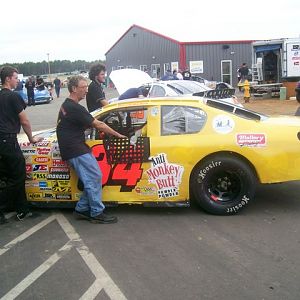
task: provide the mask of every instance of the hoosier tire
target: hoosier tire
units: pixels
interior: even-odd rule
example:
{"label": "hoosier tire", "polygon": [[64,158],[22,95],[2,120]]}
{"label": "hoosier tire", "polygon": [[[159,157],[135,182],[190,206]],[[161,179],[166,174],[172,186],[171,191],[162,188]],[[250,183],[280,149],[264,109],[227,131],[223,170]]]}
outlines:
{"label": "hoosier tire", "polygon": [[191,189],[194,197],[198,205],[206,211],[213,214],[220,215],[236,214],[242,209],[254,198],[256,183],[256,179],[251,168],[244,162],[236,157],[226,156],[216,156],[202,162],[195,167],[191,180]]}

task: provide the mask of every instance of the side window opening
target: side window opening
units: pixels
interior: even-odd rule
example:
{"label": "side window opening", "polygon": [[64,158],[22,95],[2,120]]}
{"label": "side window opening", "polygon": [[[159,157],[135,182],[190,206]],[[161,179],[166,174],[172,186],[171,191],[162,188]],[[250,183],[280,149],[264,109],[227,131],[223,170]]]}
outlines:
{"label": "side window opening", "polygon": [[150,152],[150,140],[147,136],[147,108],[142,107],[136,107],[138,108],[119,109],[102,116],[98,119],[120,133],[128,137],[128,139],[122,139],[106,135],[102,135],[103,143],[107,158],[108,163],[141,163],[149,160]]}
{"label": "side window opening", "polygon": [[99,120],[105,123],[110,127],[116,131],[126,136],[130,139],[134,136],[138,137],[139,136],[146,136],[147,118],[147,109],[143,108],[135,108],[133,109],[127,109],[119,110],[111,112],[106,115],[100,117]]}
{"label": "side window opening", "polygon": [[199,132],[203,127],[206,121],[207,117],[206,113],[202,110],[198,108],[185,106],[162,106],[161,121],[161,135],[189,134]]}

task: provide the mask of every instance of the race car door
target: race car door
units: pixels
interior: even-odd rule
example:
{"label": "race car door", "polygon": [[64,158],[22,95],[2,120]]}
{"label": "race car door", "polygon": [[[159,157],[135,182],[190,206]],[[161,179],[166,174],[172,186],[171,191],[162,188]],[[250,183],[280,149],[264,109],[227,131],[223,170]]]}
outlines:
{"label": "race car door", "polygon": [[132,107],[118,108],[102,115],[99,119],[118,132],[128,137],[127,139],[121,139],[113,137],[104,136],[101,140],[96,139],[97,141],[92,147],[92,151],[98,162],[103,174],[102,182],[103,188],[103,201],[115,203],[142,203],[148,205],[160,205],[164,202],[168,202],[175,203],[187,198],[186,192],[181,195],[179,188],[183,172],[183,166],[168,161],[168,146],[164,143],[163,138],[160,134],[160,106],[134,106]]}

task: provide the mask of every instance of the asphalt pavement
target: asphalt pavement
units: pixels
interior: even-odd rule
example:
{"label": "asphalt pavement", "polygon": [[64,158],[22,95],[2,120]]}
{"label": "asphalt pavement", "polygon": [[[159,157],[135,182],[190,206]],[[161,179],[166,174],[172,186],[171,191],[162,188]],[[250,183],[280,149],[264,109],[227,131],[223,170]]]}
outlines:
{"label": "asphalt pavement", "polygon": [[[300,293],[300,263],[299,259],[300,237],[300,185],[299,182],[259,186],[255,201],[239,214],[234,216],[216,216],[207,214],[195,206],[188,208],[146,208],[139,206],[120,206],[109,210],[120,219],[116,224],[104,225],[75,220],[71,210],[63,210],[39,209],[40,217],[19,222],[15,221],[13,212],[8,214],[9,223],[0,226],[0,300],[15,299],[138,299],[211,299],[238,300],[243,299],[298,300]],[[63,91],[62,96],[51,103],[28,108],[27,113],[35,131],[55,126],[58,111],[67,91]]]}

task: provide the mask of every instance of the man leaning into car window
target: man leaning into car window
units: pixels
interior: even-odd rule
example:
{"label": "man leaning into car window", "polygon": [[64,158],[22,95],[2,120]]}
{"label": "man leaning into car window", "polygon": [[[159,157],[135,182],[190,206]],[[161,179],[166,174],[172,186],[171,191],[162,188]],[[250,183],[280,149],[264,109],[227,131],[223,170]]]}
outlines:
{"label": "man leaning into car window", "polygon": [[104,106],[108,104],[108,102],[105,98],[105,94],[103,90],[102,85],[105,81],[105,75],[106,69],[104,65],[102,64],[95,64],[90,68],[89,75],[91,82],[88,88],[88,92],[86,98],[87,105],[89,113]]}
{"label": "man leaning into car window", "polygon": [[79,102],[84,99],[87,93],[88,87],[86,79],[81,75],[71,77],[68,83],[69,97],[63,103],[59,112],[57,126],[57,137],[62,159],[67,162],[73,167],[84,186],[83,192],[75,207],[74,216],[77,218],[89,220],[93,223],[113,223],[117,222],[117,218],[104,213],[105,206],[102,202],[102,183],[101,185],[102,174],[97,162],[89,147],[85,142],[85,130],[90,127],[95,128],[107,134],[115,136],[119,138],[127,138],[108,126],[103,122],[96,120]]}
{"label": "man leaning into car window", "polygon": [[140,98],[147,97],[148,93],[149,92],[147,88],[143,87],[138,87],[140,88],[131,88],[127,90],[122,94],[120,95],[118,99],[120,100],[124,100],[134,98]]}

